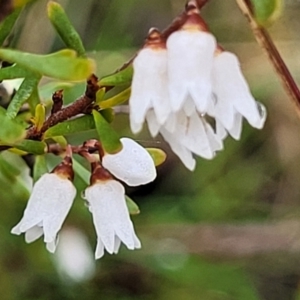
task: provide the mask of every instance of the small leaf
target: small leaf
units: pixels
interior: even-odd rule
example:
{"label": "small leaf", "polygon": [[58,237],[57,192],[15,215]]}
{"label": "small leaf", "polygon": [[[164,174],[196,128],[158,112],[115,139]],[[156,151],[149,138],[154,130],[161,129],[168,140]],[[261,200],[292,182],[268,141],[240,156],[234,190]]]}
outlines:
{"label": "small leaf", "polygon": [[1,123],[0,130],[0,139],[2,143],[5,143],[9,145],[13,144],[18,141],[22,140],[25,137],[26,133],[24,126],[19,123],[15,120],[10,119],[6,114],[6,110],[1,107],[0,108],[0,125]]}
{"label": "small leaf", "polygon": [[0,27],[0,46],[3,45],[3,44],[5,40],[8,36],[12,30],[22,10],[23,9],[20,8],[16,9],[1,22]]}
{"label": "small leaf", "polygon": [[100,111],[101,114],[105,119],[108,123],[111,123],[114,119],[115,116],[114,111],[112,108],[108,108]]}
{"label": "small leaf", "polygon": [[85,56],[85,50],[81,39],[79,35],[71,23],[69,19],[61,5],[56,2],[50,1],[48,4],[48,16],[52,24],[68,48],[74,49],[78,54],[80,56]]}
{"label": "small leaf", "polygon": [[96,104],[100,104],[101,100],[102,102],[105,95],[106,90],[105,88],[101,88],[97,91],[96,96]]}
{"label": "small leaf", "polygon": [[76,57],[76,53],[74,50],[66,49],[50,54],[46,55],[41,55],[22,52],[16,50],[4,49],[0,49],[0,57],[3,59],[12,63],[16,63],[25,68],[42,75],[63,80],[78,81],[82,81],[87,79],[95,70],[95,64],[93,60],[84,58],[80,58]]}
{"label": "small leaf", "polygon": [[93,117],[90,115],[87,115],[80,117],[60,123],[50,128],[46,131],[44,135],[44,139],[51,138],[56,136],[60,136],[78,133],[78,132],[82,132],[90,130],[95,129],[95,123]]}
{"label": "small leaf", "polygon": [[163,150],[156,148],[146,148],[147,152],[148,151],[152,158],[154,162],[155,166],[158,166],[165,162],[167,156],[165,152]]}
{"label": "small leaf", "polygon": [[46,156],[44,155],[38,155],[35,157],[35,161],[33,169],[33,179],[35,183],[42,175],[43,175],[49,172],[46,161]]}
{"label": "small leaf", "polygon": [[73,157],[73,167],[76,174],[88,185],[90,184],[90,177],[91,175],[89,171],[83,166]]}
{"label": "small leaf", "polygon": [[114,96],[99,103],[100,108],[104,109],[106,108],[110,108],[121,104],[128,100],[130,96],[131,92],[131,88],[129,87],[120,93]]}
{"label": "small leaf", "polygon": [[38,141],[30,140],[26,140],[25,138],[25,140],[13,145],[16,149],[21,150],[25,152],[38,155],[45,154],[47,150],[47,146],[46,143]]}
{"label": "small leaf", "polygon": [[66,137],[60,136],[54,136],[56,137],[52,137],[52,141],[53,140],[61,146],[61,147],[66,148],[67,148],[68,143],[66,139],[64,138]]}
{"label": "small leaf", "polygon": [[137,204],[130,198],[126,195],[125,196],[126,204],[129,212],[131,215],[135,215],[140,213],[140,210]]}
{"label": "small leaf", "polygon": [[93,114],[96,127],[100,140],[101,143],[104,149],[107,153],[113,154],[119,152],[122,148],[122,144],[118,135],[111,127],[109,124],[101,114],[95,110],[93,110]]}
{"label": "small leaf", "polygon": [[39,104],[36,106],[35,113],[34,123],[37,128],[38,131],[40,131],[45,121],[46,116],[46,112],[45,107],[43,104]]}
{"label": "small leaf", "polygon": [[12,119],[16,117],[19,111],[22,106],[30,97],[37,85],[40,79],[40,77],[29,77],[24,79],[21,85],[11,101],[7,109],[7,116]]}
{"label": "small leaf", "polygon": [[118,72],[104,77],[100,79],[99,84],[101,86],[115,86],[129,84],[131,83],[133,74],[133,69],[132,65],[129,65],[128,67],[123,70]]}
{"label": "small leaf", "polygon": [[275,21],[281,14],[283,10],[283,0],[251,0],[253,7],[254,13],[256,20],[260,25],[264,26],[269,25]]}

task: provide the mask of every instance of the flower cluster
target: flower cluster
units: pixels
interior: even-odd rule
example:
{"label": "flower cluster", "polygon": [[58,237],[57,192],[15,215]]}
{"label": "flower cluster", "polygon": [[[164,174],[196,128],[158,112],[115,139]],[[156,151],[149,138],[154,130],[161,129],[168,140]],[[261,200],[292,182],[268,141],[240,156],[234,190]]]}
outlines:
{"label": "flower cluster", "polygon": [[[135,233],[133,225],[130,219],[128,210],[125,199],[125,190],[123,186],[117,179],[131,186],[136,186],[149,183],[156,178],[156,171],[154,163],[149,153],[141,146],[129,138],[121,138],[122,148],[119,152],[114,154],[102,153],[101,161],[93,162],[92,166],[91,185],[85,189],[84,198],[88,204],[89,209],[92,214],[97,236],[96,259],[101,258],[104,254],[104,248],[110,254],[117,253],[122,242],[130,249],[140,248],[141,244]],[[72,183],[73,176],[72,161],[71,156],[67,155],[61,164],[56,167],[51,173],[44,174],[35,184],[23,216],[20,222],[12,229],[12,233],[17,234],[25,233],[25,240],[29,243],[34,241],[43,235],[48,250],[53,253],[56,249],[58,233],[71,207],[76,194],[76,190]]]}
{"label": "flower cluster", "polygon": [[[134,74],[132,84],[132,93],[129,101],[130,111],[130,124],[133,132],[138,133],[142,128],[144,121],[147,121],[150,133],[154,138],[159,132],[188,169],[192,170],[196,167],[193,153],[207,159],[212,159],[217,151],[223,149],[223,141],[228,134],[238,140],[241,134],[243,116],[253,127],[259,129],[263,127],[266,117],[266,112],[263,105],[255,101],[242,74],[237,57],[233,54],[222,49],[218,46],[214,36],[207,29],[193,0],[187,6],[185,23],[165,40],[157,29],[151,29],[144,48],[140,50],[133,62]],[[209,117],[214,119],[214,127],[208,121]]]}

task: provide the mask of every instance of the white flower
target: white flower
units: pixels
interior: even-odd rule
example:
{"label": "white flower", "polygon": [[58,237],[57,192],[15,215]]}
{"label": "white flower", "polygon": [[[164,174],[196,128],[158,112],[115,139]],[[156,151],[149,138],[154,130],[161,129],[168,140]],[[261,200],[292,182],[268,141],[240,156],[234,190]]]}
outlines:
{"label": "white flower", "polygon": [[121,142],[123,146],[122,150],[115,154],[111,154],[105,153],[102,159],[102,166],[99,164],[94,168],[92,176],[92,183],[85,191],[85,198],[89,204],[89,209],[93,216],[93,220],[97,235],[96,259],[101,258],[104,254],[104,248],[111,254],[117,253],[122,242],[130,249],[140,248],[141,244],[135,233],[133,225],[130,219],[125,197],[125,190],[122,184],[113,179],[112,175],[131,186],[135,186],[149,183],[156,178],[156,171],[154,162],[147,150],[131,139],[122,137]]}
{"label": "white flower", "polygon": [[56,240],[58,232],[61,228],[64,221],[70,209],[76,194],[76,190],[70,180],[61,177],[54,173],[49,174],[44,174],[35,184],[31,195],[29,199],[21,221],[13,228],[11,232],[18,235],[25,232],[25,239],[27,243],[33,242],[44,234],[44,240],[49,251],[53,253],[56,247]]}
{"label": "white flower", "polygon": [[213,58],[216,47],[216,41],[213,35],[207,32],[201,31],[194,28],[186,27],[188,28],[183,27],[182,29],[171,34],[167,41],[168,67],[168,87],[172,110],[176,112],[183,108],[184,108],[187,114],[191,111],[195,110],[194,105],[200,113],[206,113],[207,108],[211,99],[212,84],[211,79],[211,75],[213,62]]}
{"label": "white flower", "polygon": [[67,228],[60,231],[59,243],[54,258],[55,265],[57,268],[61,276],[65,280],[70,280],[75,282],[79,282],[87,280],[92,278],[95,273],[96,269],[95,262],[93,256],[92,250],[86,235],[76,228]]}
{"label": "white flower", "polygon": [[266,111],[263,105],[257,102],[252,96],[247,83],[241,71],[238,59],[234,54],[225,51],[215,55],[212,77],[213,81],[213,92],[215,96],[215,102],[209,113],[215,118],[217,123],[220,122],[223,127],[236,139],[240,138],[242,123],[242,116],[245,117],[252,127],[260,129],[263,127],[266,117]]}
{"label": "white flower", "polygon": [[156,178],[156,169],[153,160],[147,150],[141,146],[133,140],[129,138],[121,138],[120,140],[123,146],[122,150],[115,154],[110,154],[106,153],[103,158],[102,163],[105,168],[113,175],[127,184],[131,186],[136,186],[148,183],[152,181]]}
{"label": "white flower", "polygon": [[183,111],[171,114],[166,123],[161,126],[156,122],[155,115],[150,112],[147,114],[147,118],[151,135],[154,137],[160,132],[163,137],[169,144],[172,150],[181,160],[186,167],[190,170],[194,170],[196,162],[192,154],[193,153],[207,159],[212,159],[214,156],[216,151],[223,149],[223,143],[221,138],[216,134],[212,128],[203,117],[199,116],[195,111],[191,116],[187,116]]}
{"label": "white flower", "polygon": [[93,220],[97,235],[97,245],[95,255],[96,260],[104,255],[104,248],[110,254],[118,252],[121,242],[125,244],[127,248],[133,250],[141,247],[141,244],[135,233],[133,225],[130,219],[125,200],[125,190],[121,183],[111,179],[112,180],[97,181],[85,190],[85,198],[89,204],[89,208],[93,216]]}
{"label": "white flower", "polygon": [[[136,133],[140,131],[144,122],[147,111],[152,108],[154,109],[158,123],[163,124],[166,120],[171,110],[169,100],[168,92],[166,88],[167,84],[167,52],[165,48],[157,45],[154,47],[146,47],[141,50],[133,62],[134,74],[132,84],[132,90],[129,102],[130,104],[130,123],[132,132]],[[158,34],[155,30],[152,35]]]}

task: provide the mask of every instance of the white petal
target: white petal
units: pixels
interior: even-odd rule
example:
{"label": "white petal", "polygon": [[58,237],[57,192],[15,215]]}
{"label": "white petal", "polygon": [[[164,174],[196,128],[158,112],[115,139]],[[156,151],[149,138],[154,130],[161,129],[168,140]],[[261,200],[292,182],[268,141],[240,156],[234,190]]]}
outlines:
{"label": "white petal", "polygon": [[115,236],[114,250],[113,253],[116,254],[118,253],[121,243],[121,239],[117,236]]}
{"label": "white petal", "polygon": [[143,48],[138,54],[133,63],[134,72],[131,90],[132,90],[129,102],[130,110],[130,116],[131,128],[134,132],[141,127],[136,125],[143,123],[148,110],[153,107],[156,113],[157,119],[160,124],[164,123],[170,111],[169,104],[169,98],[166,86],[167,82],[167,58],[166,49],[161,49]]}
{"label": "white petal", "polygon": [[147,150],[131,139],[127,138],[122,138],[121,140],[123,147],[121,151],[115,154],[105,154],[102,162],[104,167],[110,171],[114,176],[123,181],[127,184],[131,186],[136,186],[148,183],[152,181],[156,178],[156,169],[153,161],[150,155]]}
{"label": "white petal", "polygon": [[95,254],[95,259],[99,259],[104,256],[104,245],[102,241],[100,241],[102,240],[98,238],[97,240],[97,244]]}
{"label": "white petal", "polygon": [[46,244],[46,248],[50,253],[54,253],[56,249],[57,244],[56,240],[52,240],[54,241],[48,242]]}
{"label": "white petal", "polygon": [[[54,241],[58,232],[71,207],[74,198],[76,194],[76,190],[72,183],[68,180],[64,179],[53,173],[54,174],[45,174],[37,181],[33,188],[33,190],[22,218],[18,225],[13,228],[12,232],[17,234],[31,230],[37,225],[42,226],[45,235],[44,240],[49,243]],[[27,239],[31,240],[30,233]]]}
{"label": "white petal", "polygon": [[210,125],[206,122],[204,122],[205,132],[206,130],[207,137],[209,141],[212,151],[216,151],[224,149],[223,148],[223,142],[221,138],[215,133]]}
{"label": "white petal", "polygon": [[134,249],[137,238],[135,234],[132,222],[131,222],[125,200],[125,191],[123,186],[118,182],[114,180],[106,180],[108,181],[98,182],[86,189],[85,194],[87,200],[93,208],[93,219],[98,238],[98,241],[96,253],[96,257],[103,255],[102,247],[100,241],[102,242],[105,248],[110,254],[115,253],[118,251],[120,244],[119,239],[130,249]]}
{"label": "white petal", "polygon": [[156,116],[153,110],[149,110],[146,115],[146,118],[148,125],[149,130],[152,137],[158,136],[157,135],[159,131],[160,125],[157,121]]}
{"label": "white petal", "polygon": [[30,243],[36,240],[42,236],[43,234],[43,228],[39,226],[34,226],[25,232],[25,241],[28,243]]}
{"label": "white petal", "polygon": [[175,139],[177,138],[165,129],[163,127],[161,130],[162,137],[167,141],[171,148],[174,153],[179,157],[182,162],[186,167],[187,168],[192,171],[195,169],[196,163],[195,159],[193,157],[191,152],[187,148],[180,144],[181,143]]}
{"label": "white petal", "polygon": [[240,139],[242,130],[242,115],[236,112],[234,120],[234,124],[233,124],[232,128],[228,129],[229,134],[235,139],[238,140]]}
{"label": "white petal", "polygon": [[171,34],[167,41],[168,60],[169,91],[171,104],[173,111],[179,111],[183,106],[186,99],[190,94],[199,112],[204,113],[207,108],[211,93],[211,74],[214,52],[216,48],[216,42],[214,36],[205,32],[185,30],[180,30]]}
{"label": "white petal", "polygon": [[[260,113],[255,100],[251,94],[247,83],[241,71],[238,59],[234,54],[225,51],[215,57],[213,73],[214,83],[214,88],[218,98],[218,101],[224,102],[224,105],[230,105],[234,107],[238,112],[244,116],[253,127],[260,128],[263,126],[264,120]],[[227,129],[233,126],[228,126]]]}

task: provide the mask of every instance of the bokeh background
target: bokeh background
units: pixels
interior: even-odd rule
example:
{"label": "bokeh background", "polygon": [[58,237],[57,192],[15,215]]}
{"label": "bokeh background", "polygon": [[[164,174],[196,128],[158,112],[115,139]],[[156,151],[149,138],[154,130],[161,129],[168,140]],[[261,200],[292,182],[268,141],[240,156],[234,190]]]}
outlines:
{"label": "bokeh background", "polygon": [[[0,158],[0,296],[2,300],[86,299],[187,300],[279,300],[300,299],[300,121],[299,116],[284,91],[264,52],[256,43],[246,21],[233,0],[210,0],[203,10],[203,16],[220,43],[225,49],[235,52],[240,57],[242,68],[256,99],[264,103],[268,111],[268,118],[264,129],[260,131],[252,128],[245,122],[242,137],[238,142],[228,137],[225,143],[225,150],[219,153],[214,160],[208,161],[198,158],[195,172],[187,171],[160,138],[153,141],[146,128],[137,136],[131,135],[128,124],[128,114],[118,114],[113,125],[122,135],[133,137],[146,147],[160,147],[168,153],[167,161],[158,168],[158,177],[154,183],[142,187],[127,189],[128,193],[139,205],[141,213],[132,218],[143,245],[142,250],[130,251],[122,247],[119,255],[106,255],[99,261],[93,261],[96,238],[90,214],[79,194],[86,186],[78,176],[75,180],[79,192],[60,235],[60,247],[55,255],[48,253],[42,240],[29,245],[25,244],[24,239],[10,234],[11,229],[21,217],[29,195],[30,177],[34,156],[21,157],[2,151]],[[165,28],[183,9],[185,2],[181,0],[85,0],[63,0],[58,2],[64,6],[68,15],[81,36],[90,56],[97,60],[97,73],[98,77],[111,73],[125,62],[142,46],[144,39],[150,27]],[[65,47],[47,19],[46,0],[37,0],[24,11],[10,40],[10,45],[20,50],[37,53],[48,53]],[[269,28],[271,35],[296,79],[300,76],[299,30],[300,26],[300,0],[286,0],[284,10],[280,18]],[[79,84],[67,92],[65,103],[73,101],[82,93],[84,86]],[[96,136],[94,131],[83,135],[67,137],[71,143],[78,144],[88,137]],[[49,168],[60,160],[48,155]]]}

